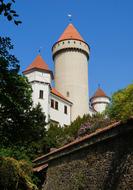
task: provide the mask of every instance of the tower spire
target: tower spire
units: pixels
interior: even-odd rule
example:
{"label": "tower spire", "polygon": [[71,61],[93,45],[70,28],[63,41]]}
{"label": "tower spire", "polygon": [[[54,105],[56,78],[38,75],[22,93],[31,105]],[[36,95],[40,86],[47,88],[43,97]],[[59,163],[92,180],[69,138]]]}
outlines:
{"label": "tower spire", "polygon": [[74,26],[72,23],[69,23],[68,25],[58,40],[59,41],[70,39],[79,40],[84,42],[84,40],[78,31]]}

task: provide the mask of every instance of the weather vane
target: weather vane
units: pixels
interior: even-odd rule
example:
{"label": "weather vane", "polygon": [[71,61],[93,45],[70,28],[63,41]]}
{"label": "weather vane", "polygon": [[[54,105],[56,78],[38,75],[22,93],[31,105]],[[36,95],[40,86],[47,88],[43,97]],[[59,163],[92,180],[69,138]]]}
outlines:
{"label": "weather vane", "polygon": [[72,15],[70,14],[68,14],[69,22],[73,21],[72,20]]}
{"label": "weather vane", "polygon": [[41,45],[38,51],[39,54],[41,55],[42,46],[41,48]]}
{"label": "weather vane", "polygon": [[98,88],[100,88],[100,82],[98,85]]}

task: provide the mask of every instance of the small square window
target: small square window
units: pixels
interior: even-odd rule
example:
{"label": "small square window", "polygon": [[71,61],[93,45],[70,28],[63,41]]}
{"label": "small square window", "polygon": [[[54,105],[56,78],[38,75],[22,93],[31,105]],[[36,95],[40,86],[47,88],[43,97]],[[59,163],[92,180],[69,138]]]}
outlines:
{"label": "small square window", "polygon": [[51,108],[54,108],[54,101],[55,100],[51,99]]}
{"label": "small square window", "polygon": [[43,99],[43,90],[40,90],[39,93],[39,98],[42,99]]}
{"label": "small square window", "polygon": [[67,106],[64,106],[64,113],[67,114]]}
{"label": "small square window", "polygon": [[55,109],[58,110],[58,103],[59,102],[55,101]]}

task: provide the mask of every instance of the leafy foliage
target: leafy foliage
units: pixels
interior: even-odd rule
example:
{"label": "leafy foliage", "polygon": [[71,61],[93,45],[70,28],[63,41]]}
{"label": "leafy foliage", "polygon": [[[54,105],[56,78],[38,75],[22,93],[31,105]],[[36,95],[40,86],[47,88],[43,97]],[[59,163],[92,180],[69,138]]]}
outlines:
{"label": "leafy foliage", "polygon": [[92,116],[88,115],[84,115],[81,119],[81,117],[79,117],[74,121],[72,122],[70,126],[63,127],[63,128],[59,126],[51,124],[47,131],[45,141],[49,148],[58,148],[68,143],[69,143],[79,137],[92,132],[98,129],[106,126],[110,123],[110,119],[105,118],[105,115],[103,114],[97,114]]}
{"label": "leafy foliage", "polygon": [[12,9],[12,6],[15,2],[15,0],[13,0],[5,2],[4,0],[0,0],[0,14],[1,16],[3,12],[4,16],[9,20],[7,21],[12,21],[17,25],[21,24],[23,22],[19,21],[21,20],[15,19],[20,16],[16,13],[16,11]]}
{"label": "leafy foliage", "polygon": [[131,84],[129,85],[125,88],[121,90],[118,91],[112,95],[111,103],[108,107],[106,111],[106,112],[111,119],[118,120],[126,121],[129,117],[133,116],[133,84]]}
{"label": "leafy foliage", "polygon": [[12,146],[14,147],[1,147],[0,150],[0,157],[10,157],[14,158],[18,160],[25,160],[29,161],[29,156],[28,156],[26,151],[24,147],[18,147]]}
{"label": "leafy foliage", "polygon": [[[31,190],[36,188],[32,181],[33,176],[28,172],[31,171],[31,166],[25,170],[26,164],[30,160],[34,158],[44,150],[44,146],[45,128],[45,116],[39,104],[34,108],[31,96],[32,91],[31,87],[26,78],[19,73],[20,66],[19,62],[15,56],[9,53],[13,48],[10,38],[4,38],[0,37],[0,122],[0,158],[0,186],[3,189],[14,189],[20,190],[27,189]],[[28,160],[24,162],[21,160],[23,159]],[[6,180],[4,181],[5,176]]]}
{"label": "leafy foliage", "polygon": [[1,189],[14,190],[23,190],[27,189],[32,190],[37,190],[37,187],[33,184],[32,179],[32,169],[31,165],[27,162],[23,160],[19,161],[16,160],[16,159],[8,157],[1,157],[0,160],[0,185]]}
{"label": "leafy foliage", "polygon": [[19,74],[19,67],[20,69],[19,63],[15,56],[14,56],[8,52],[13,49],[13,47],[9,38],[0,38],[0,121],[1,119],[0,128],[0,139],[2,147],[19,147],[18,149],[25,147],[27,154],[31,156],[31,149],[32,151],[32,156],[40,150],[39,146],[42,140],[45,135],[45,116],[42,110],[40,105],[33,107],[31,96],[32,90],[30,85],[25,77]]}
{"label": "leafy foliage", "polygon": [[56,148],[60,146],[61,146],[64,136],[63,128],[60,127],[60,126],[52,124],[50,124],[50,125],[47,132],[46,133],[45,141],[48,147],[51,148]]}

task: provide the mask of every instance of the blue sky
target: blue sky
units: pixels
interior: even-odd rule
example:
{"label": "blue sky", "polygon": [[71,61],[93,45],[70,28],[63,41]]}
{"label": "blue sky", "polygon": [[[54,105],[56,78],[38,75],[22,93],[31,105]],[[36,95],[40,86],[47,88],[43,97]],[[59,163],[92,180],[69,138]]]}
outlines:
{"label": "blue sky", "polygon": [[67,15],[69,13],[73,15],[72,22],[74,25],[91,48],[89,64],[89,92],[90,96],[93,94],[99,83],[105,92],[109,95],[118,90],[133,82],[133,0],[27,0],[23,0],[21,1],[16,1],[15,8],[20,16],[20,20],[23,22],[21,26],[16,26],[12,23],[7,21],[5,17],[0,17],[0,36],[8,36],[11,38],[14,45],[14,53],[20,61],[21,71],[25,69],[34,59],[37,56],[39,47],[42,46],[42,56],[51,69],[54,69],[51,50],[52,45],[56,42],[68,24],[69,22]]}

